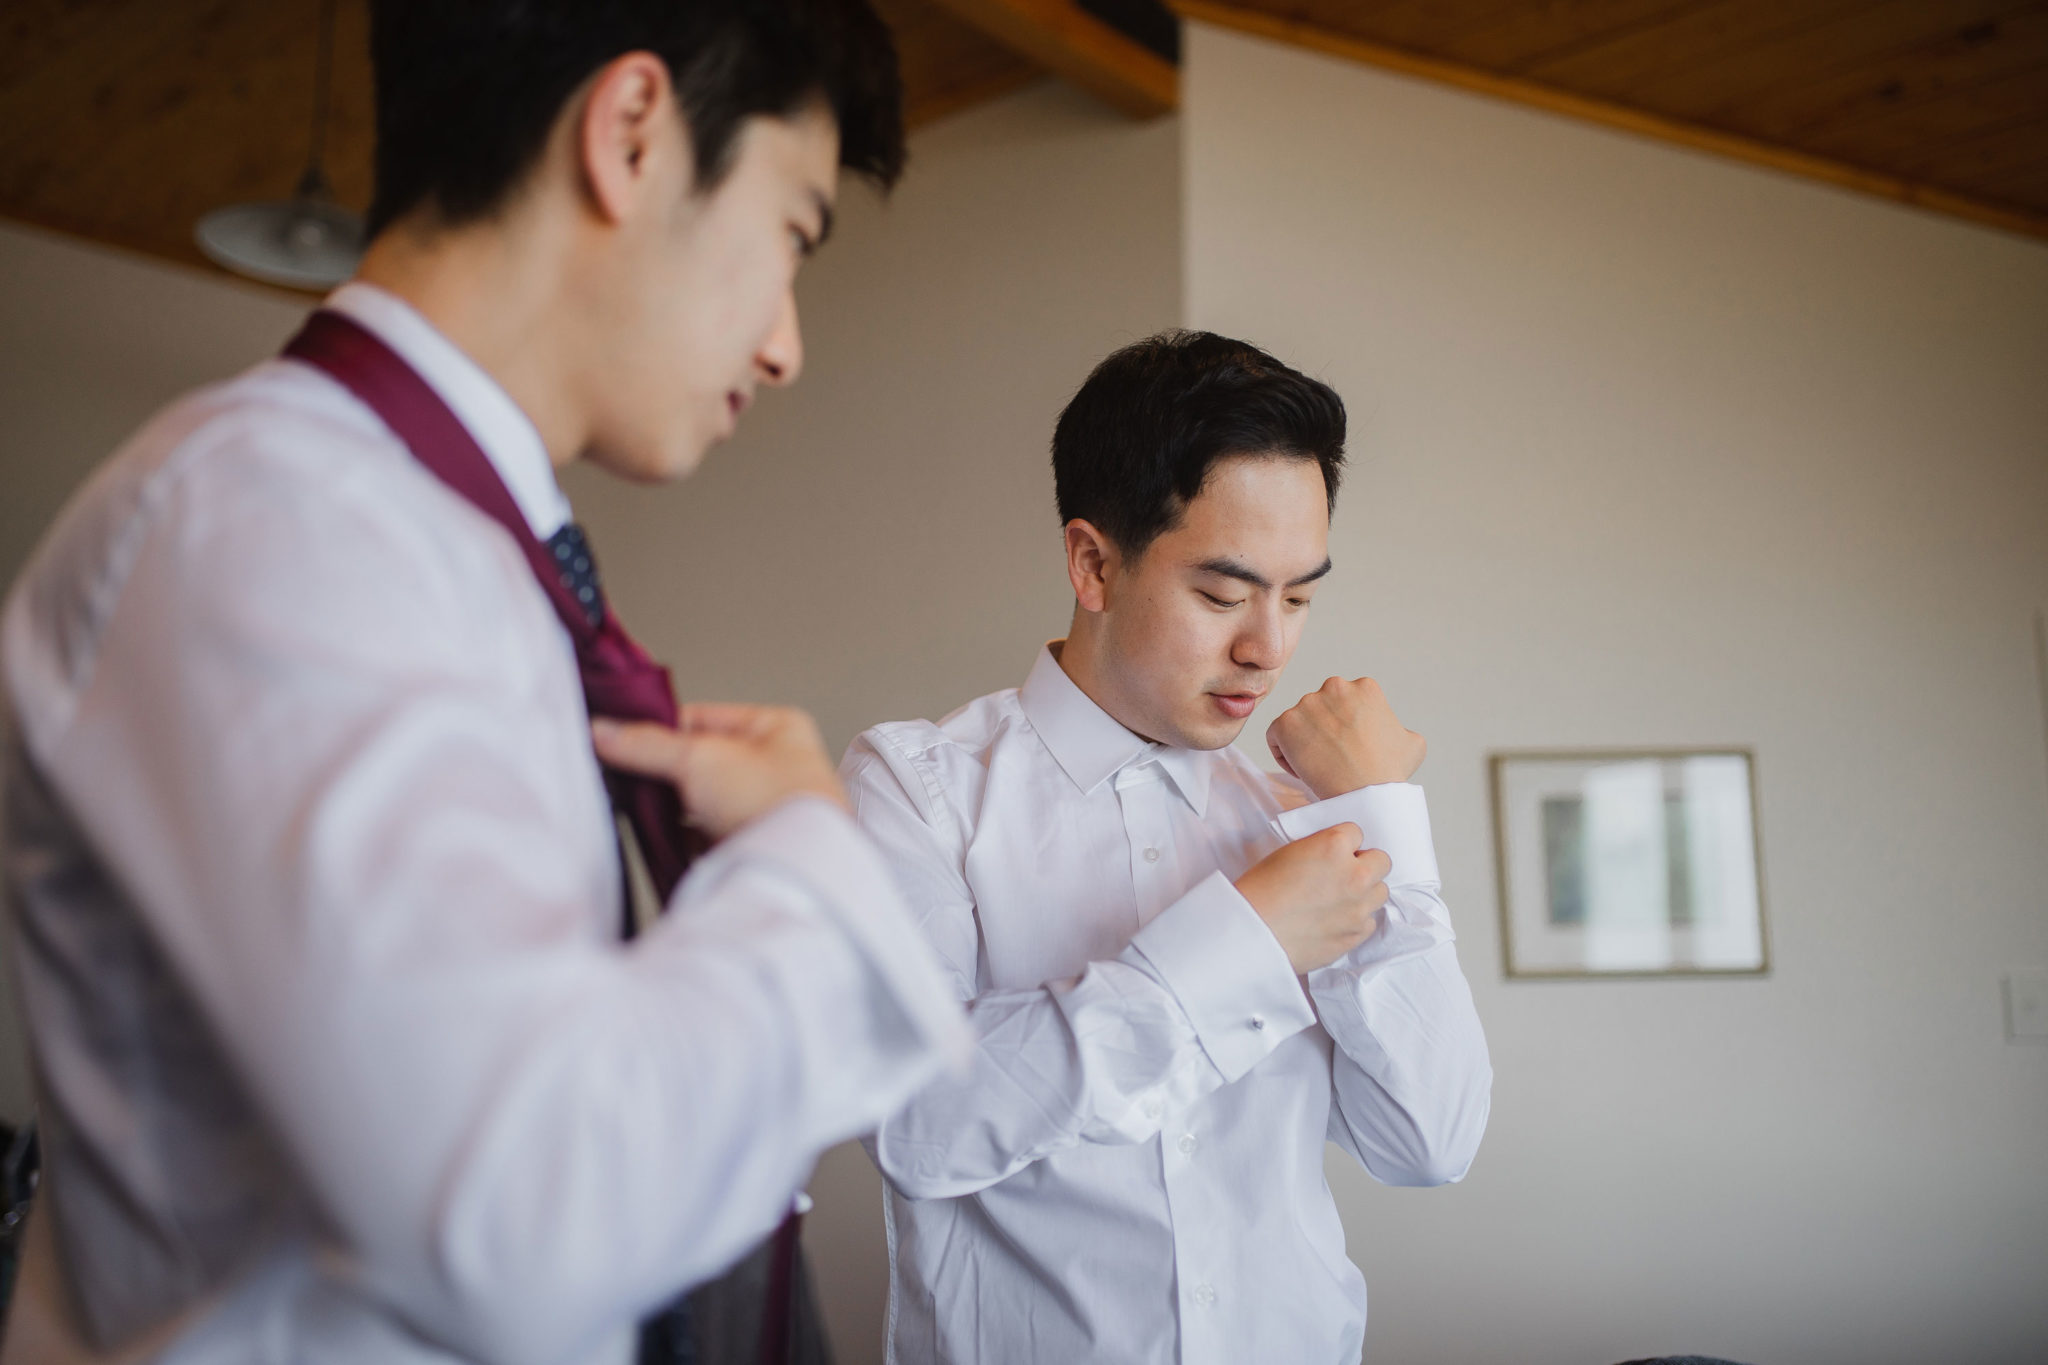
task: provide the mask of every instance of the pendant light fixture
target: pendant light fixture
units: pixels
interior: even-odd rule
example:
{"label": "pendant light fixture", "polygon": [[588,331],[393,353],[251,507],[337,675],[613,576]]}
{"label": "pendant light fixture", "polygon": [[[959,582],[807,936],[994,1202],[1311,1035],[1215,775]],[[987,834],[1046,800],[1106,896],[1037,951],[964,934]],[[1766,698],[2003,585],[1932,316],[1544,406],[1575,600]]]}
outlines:
{"label": "pendant light fixture", "polygon": [[264,282],[305,289],[327,289],[351,277],[364,246],[365,231],[362,218],[335,202],[322,163],[331,84],[336,0],[322,0],[311,143],[307,164],[291,200],[238,204],[212,211],[199,221],[195,235],[199,247],[213,261],[229,270]]}

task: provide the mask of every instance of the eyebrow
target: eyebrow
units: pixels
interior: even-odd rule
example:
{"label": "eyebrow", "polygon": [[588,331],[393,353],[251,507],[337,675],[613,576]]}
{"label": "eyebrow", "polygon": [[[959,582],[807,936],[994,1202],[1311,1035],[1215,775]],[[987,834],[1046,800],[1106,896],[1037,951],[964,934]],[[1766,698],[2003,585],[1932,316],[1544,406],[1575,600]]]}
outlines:
{"label": "eyebrow", "polygon": [[[1271,582],[1243,562],[1229,557],[1217,557],[1202,562],[1194,566],[1197,571],[1237,580],[1259,589],[1268,589],[1273,586]],[[1327,557],[1318,567],[1304,575],[1289,581],[1285,586],[1292,588],[1306,585],[1322,578],[1332,570],[1332,561]]]}

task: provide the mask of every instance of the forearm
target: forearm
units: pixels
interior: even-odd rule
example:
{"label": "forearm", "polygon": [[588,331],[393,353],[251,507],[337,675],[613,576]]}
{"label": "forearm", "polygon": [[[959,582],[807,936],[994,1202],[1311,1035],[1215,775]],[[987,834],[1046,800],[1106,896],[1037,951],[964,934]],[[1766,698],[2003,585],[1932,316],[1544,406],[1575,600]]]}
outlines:
{"label": "forearm", "polygon": [[968,1017],[979,1042],[965,1076],[939,1078],[879,1125],[869,1145],[877,1166],[899,1190],[913,1198],[957,1197],[986,1187],[1055,1152],[1085,1143],[1137,1143],[1156,1135],[1164,1115],[1222,1084],[1180,1005],[1133,952],[1118,959],[1091,964],[1081,976],[1036,990],[990,993],[968,1003]]}
{"label": "forearm", "polygon": [[1153,920],[1118,958],[1091,964],[1080,976],[1033,991],[986,993],[969,1003],[969,1016],[980,1042],[967,1076],[934,1082],[879,1128],[870,1145],[877,1164],[897,1188],[912,1198],[955,1197],[988,1186],[1055,1152],[1086,1143],[1137,1143],[1156,1137],[1164,1118],[1237,1077],[1314,1018],[1281,950],[1229,884],[1216,876],[1199,885]]}
{"label": "forearm", "polygon": [[451,1185],[437,1217],[424,1229],[397,1228],[448,1268],[447,1294],[417,1316],[447,1313],[449,1330],[486,1355],[539,1359],[570,1354],[580,1321],[591,1329],[637,1317],[684,1286],[712,1276],[777,1224],[823,1148],[870,1128],[934,1072],[940,1054],[879,997],[872,977],[837,935],[773,877],[749,868],[714,890],[648,952],[635,953],[624,969],[592,974],[553,1026],[538,1028],[478,1109],[474,1139],[446,1148]]}
{"label": "forearm", "polygon": [[1310,976],[1309,982],[1322,1022],[1334,1041],[1332,1136],[1384,1184],[1436,1185],[1461,1179],[1474,1157],[1488,1117],[1492,1074],[1484,1035],[1446,923],[1416,905],[1441,903],[1410,888],[1395,892],[1382,933],[1405,941],[1401,953],[1362,961],[1358,953]]}

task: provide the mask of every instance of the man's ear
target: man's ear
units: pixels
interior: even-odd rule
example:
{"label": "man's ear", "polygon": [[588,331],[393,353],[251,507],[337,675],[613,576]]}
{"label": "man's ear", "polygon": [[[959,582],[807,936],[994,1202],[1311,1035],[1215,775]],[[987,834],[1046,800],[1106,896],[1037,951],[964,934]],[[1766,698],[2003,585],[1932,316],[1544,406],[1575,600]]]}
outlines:
{"label": "man's ear", "polygon": [[1101,612],[1107,608],[1110,581],[1121,565],[1121,555],[1113,541],[1086,520],[1075,518],[1065,525],[1065,547],[1070,580],[1078,605],[1089,612]]}
{"label": "man's ear", "polygon": [[663,158],[677,155],[683,129],[673,105],[674,94],[667,66],[653,53],[641,51],[622,55],[597,71],[582,107],[576,143],[584,182],[589,190],[595,211],[608,222],[621,223],[646,195]]}

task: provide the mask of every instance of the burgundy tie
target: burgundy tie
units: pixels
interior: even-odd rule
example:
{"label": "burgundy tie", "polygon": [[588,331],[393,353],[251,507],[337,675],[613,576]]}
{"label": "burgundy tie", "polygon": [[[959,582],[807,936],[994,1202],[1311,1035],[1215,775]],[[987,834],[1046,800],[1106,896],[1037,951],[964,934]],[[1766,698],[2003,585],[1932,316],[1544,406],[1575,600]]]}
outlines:
{"label": "burgundy tie", "polygon": [[[670,674],[630,637],[607,604],[598,619],[563,578],[556,554],[536,538],[492,463],[465,426],[409,364],[373,333],[342,313],[316,310],[283,353],[324,371],[374,411],[427,469],[503,528],[519,546],[573,642],[588,710],[591,716],[677,724],[678,714]],[[605,777],[615,809],[627,815],[653,884],[664,906],[692,859],[707,846],[701,835],[683,824],[681,802],[672,784],[606,768]],[[778,1364],[790,1357],[800,1216],[791,1213],[762,1252],[767,1260],[767,1285],[758,1340],[759,1360]],[[668,1329],[688,1333],[685,1319],[675,1318]],[[696,1292],[715,1293],[731,1282],[719,1281]],[[629,937],[634,920],[629,906],[623,919]],[[650,1337],[643,1332],[642,1356],[648,1355]]]}
{"label": "burgundy tie", "polygon": [[[283,352],[323,370],[377,413],[425,467],[466,500],[497,522],[519,546],[574,644],[588,711],[593,717],[656,721],[674,727],[678,717],[670,674],[631,637],[607,605],[596,623],[563,580],[554,554],[533,535],[521,511],[474,437],[429,385],[378,337],[344,314],[319,309]],[[683,826],[680,800],[672,784],[607,768],[604,772],[615,806],[627,817],[660,900],[665,904],[690,861],[705,847],[700,836]]]}

